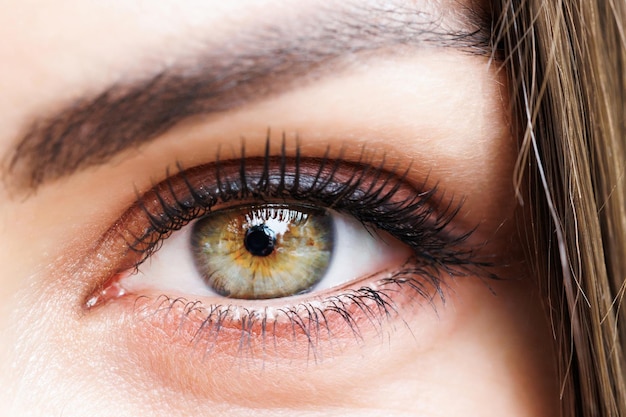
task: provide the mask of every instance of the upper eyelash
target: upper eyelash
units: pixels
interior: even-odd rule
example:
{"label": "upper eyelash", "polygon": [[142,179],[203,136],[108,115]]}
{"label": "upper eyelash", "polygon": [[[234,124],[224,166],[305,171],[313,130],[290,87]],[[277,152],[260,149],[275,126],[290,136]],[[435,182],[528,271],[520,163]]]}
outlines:
{"label": "upper eyelash", "polygon": [[[167,175],[167,179],[139,198],[136,204],[143,212],[149,224],[139,235],[130,234],[131,241],[127,239],[128,247],[140,256],[133,266],[136,268],[153,254],[170,234],[212,210],[215,205],[249,199],[262,202],[267,199],[306,202],[349,214],[361,222],[373,233],[380,229],[410,246],[423,261],[435,263],[444,269],[452,266],[473,269],[490,267],[490,263],[477,261],[471,249],[460,250],[461,243],[470,237],[473,230],[455,235],[448,227],[461,208],[463,202],[455,203],[451,197],[446,204],[437,186],[420,189],[407,183],[410,166],[398,175],[396,166],[386,171],[384,155],[376,165],[371,156],[367,162],[364,149],[357,163],[344,160],[343,149],[336,158],[330,158],[330,147],[321,158],[302,158],[298,141],[293,157],[287,154],[284,135],[279,156],[270,153],[270,139],[268,134],[264,156],[247,158],[244,143],[238,160],[221,161],[219,156],[213,164],[185,170],[181,164],[177,164],[178,174],[174,176]],[[303,164],[317,164],[317,169],[306,182],[302,174]],[[398,200],[397,194],[401,191],[409,191],[409,200]],[[184,185],[184,198],[174,182],[175,177]],[[249,172],[248,167],[253,164],[262,167],[260,173]]]}

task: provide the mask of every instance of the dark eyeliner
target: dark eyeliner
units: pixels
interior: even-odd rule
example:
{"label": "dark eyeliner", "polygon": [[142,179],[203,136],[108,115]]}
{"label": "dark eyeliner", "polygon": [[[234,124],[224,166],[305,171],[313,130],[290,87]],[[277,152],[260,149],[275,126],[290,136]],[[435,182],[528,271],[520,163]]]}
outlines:
{"label": "dark eyeliner", "polygon": [[471,250],[461,250],[462,243],[471,235],[471,231],[456,234],[448,227],[461,207],[460,203],[443,200],[437,186],[430,188],[413,186],[406,181],[409,168],[399,174],[394,169],[386,171],[384,158],[377,164],[362,159],[356,163],[344,160],[342,156],[330,158],[328,149],[322,158],[302,158],[298,145],[294,157],[287,156],[284,138],[279,155],[272,155],[268,138],[264,157],[246,157],[244,145],[239,159],[223,161],[218,158],[215,163],[186,170],[178,163],[179,173],[167,179],[139,198],[135,206],[144,213],[148,225],[136,230],[121,231],[130,249],[140,256],[135,262],[135,268],[159,248],[159,244],[171,234],[197,218],[235,202],[301,202],[335,210],[354,217],[372,231],[382,230],[411,247],[417,256],[444,265],[489,266],[475,260]]}

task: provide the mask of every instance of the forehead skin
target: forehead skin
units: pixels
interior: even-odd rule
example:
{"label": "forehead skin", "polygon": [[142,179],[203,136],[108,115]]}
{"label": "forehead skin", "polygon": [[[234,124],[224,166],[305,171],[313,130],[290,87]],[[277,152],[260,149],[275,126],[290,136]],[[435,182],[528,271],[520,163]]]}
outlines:
{"label": "forehead skin", "polygon": [[[512,173],[518,145],[509,130],[505,76],[486,51],[450,45],[425,30],[399,42],[388,35],[408,21],[446,35],[473,32],[485,3],[464,1],[204,1],[41,1],[4,1],[0,8],[0,165],[4,185],[0,192],[0,415],[290,415],[551,416],[558,402],[549,331],[533,281],[522,263]],[[205,364],[185,359],[186,350],[150,339],[126,321],[126,311],[117,303],[86,314],[81,303],[99,271],[75,268],[141,193],[166,177],[166,169],[180,161],[185,168],[212,162],[218,149],[227,154],[245,136],[250,155],[261,154],[268,129],[302,138],[302,153],[320,157],[328,146],[345,149],[345,158],[356,161],[363,147],[387,155],[389,165],[407,169],[407,182],[436,184],[465,203],[454,225],[463,230],[477,227],[473,236],[499,264],[514,264],[514,268],[503,268],[506,280],[486,283],[479,276],[449,281],[444,305],[437,297],[433,306],[414,305],[406,311],[408,324],[392,326],[376,341],[347,349],[326,362],[312,365],[301,358],[254,374],[242,366],[235,372],[210,363],[222,373],[201,372]],[[264,96],[262,87],[238,91],[233,108],[187,118],[121,152],[45,180],[36,190],[20,193],[17,174],[6,167],[32,123],[43,123],[119,85],[123,91],[170,69],[197,76],[208,68],[205,56],[246,60],[252,54],[296,44],[301,58],[310,53],[308,39],[331,34],[327,49],[337,46],[336,37],[346,40],[337,58],[313,71],[301,70],[287,84]],[[367,49],[358,35],[362,28],[373,31],[383,47]],[[94,126],[91,120],[77,130],[84,133]],[[22,160],[35,165],[39,159],[26,155]]]}

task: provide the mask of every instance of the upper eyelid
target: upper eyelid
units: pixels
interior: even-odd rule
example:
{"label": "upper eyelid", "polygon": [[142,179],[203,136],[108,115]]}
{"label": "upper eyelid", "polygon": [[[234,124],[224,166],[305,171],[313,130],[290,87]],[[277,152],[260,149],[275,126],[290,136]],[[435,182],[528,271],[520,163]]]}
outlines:
{"label": "upper eyelid", "polygon": [[[173,177],[169,177],[139,199],[136,205],[147,217],[153,228],[144,230],[143,236],[131,235],[137,242],[128,246],[135,248],[136,244],[154,233],[161,234],[159,239],[178,229],[211,208],[220,201],[226,205],[231,199],[277,198],[296,200],[307,200],[327,207],[341,210],[346,198],[351,198],[351,209],[358,203],[364,208],[358,213],[366,213],[358,220],[379,226],[385,222],[376,217],[385,216],[384,212],[367,213],[374,208],[381,210],[382,206],[372,207],[372,203],[393,205],[396,211],[410,211],[415,217],[417,208],[421,213],[421,218],[415,226],[430,220],[430,215],[441,202],[442,197],[435,198],[438,188],[417,188],[406,182],[407,170],[400,175],[384,169],[384,159],[378,165],[353,163],[337,158],[328,158],[328,151],[322,159],[303,159],[298,156],[289,163],[296,171],[287,175],[286,170],[287,161],[283,147],[281,156],[269,156],[269,149],[265,158],[254,157],[249,160],[244,157],[237,160],[214,162],[212,170],[202,165],[177,174],[179,186],[175,187]],[[452,204],[451,200],[432,226],[443,236],[447,223],[451,221],[457,210],[450,210]],[[318,164],[318,168],[308,172],[312,179],[305,190],[293,189],[302,185],[302,165]],[[175,219],[175,223],[162,227],[159,218],[165,216]],[[271,190],[270,175],[280,175],[279,183]],[[447,236],[451,240],[463,240],[465,235]],[[186,192],[195,201],[181,200]],[[286,180],[293,187],[285,192]],[[393,198],[402,190],[404,198]],[[324,191],[324,202],[317,194]],[[150,238],[146,245],[150,247],[154,243]],[[428,202],[432,207],[420,208]],[[362,189],[363,182],[371,182]],[[327,190],[332,185],[335,190]],[[215,188],[208,191],[207,186]],[[184,184],[182,191],[180,183]]]}
{"label": "upper eyelid", "polygon": [[[208,205],[215,205],[217,195],[223,204],[234,198],[255,198],[259,196],[270,197],[264,193],[271,193],[272,198],[288,197],[292,199],[309,198],[315,199],[314,195],[323,189],[335,199],[327,206],[334,209],[345,198],[357,191],[369,195],[376,188],[375,194],[377,198],[382,192],[391,197],[402,185],[410,193],[424,195],[424,190],[416,188],[405,182],[406,172],[399,176],[392,172],[367,164],[360,166],[338,158],[324,158],[320,161],[314,158],[304,160],[304,165],[319,164],[317,168],[309,171],[309,180],[305,190],[302,190],[302,158],[297,163],[301,166],[296,169],[296,160],[291,164],[284,164],[282,156],[269,156],[265,158],[253,157],[245,162],[247,169],[244,177],[238,167],[243,164],[242,160],[218,161],[210,168],[205,165],[182,171],[174,177],[180,178],[185,185],[184,190],[176,190],[171,176],[145,194],[156,197],[161,209],[167,199],[183,208],[189,203],[179,199],[179,195],[188,192],[199,202],[211,199]],[[280,181],[272,187],[270,180],[272,176],[276,176],[277,169]],[[371,181],[366,190],[361,190],[360,186],[368,177]],[[294,172],[287,174],[284,165],[294,166]],[[286,183],[293,176],[292,188],[285,187]],[[209,183],[215,188],[215,193],[207,189]],[[435,195],[436,187],[426,192]],[[206,190],[206,194],[199,194],[198,189]],[[335,191],[326,190],[333,185]],[[367,175],[373,169],[374,175]],[[385,179],[381,181],[381,175],[385,175]]]}
{"label": "upper eyelid", "polygon": [[[436,262],[438,270],[452,275],[467,274],[496,278],[490,271],[494,264],[477,258],[473,245],[465,244],[476,228],[448,227],[460,210],[462,202],[445,196],[436,184],[427,187],[427,179],[423,178],[417,184],[409,179],[410,163],[402,170],[397,162],[387,168],[386,158],[375,154],[368,154],[363,148],[356,160],[343,159],[344,151],[334,154],[327,148],[322,157],[301,157],[299,141],[294,151],[287,152],[284,137],[278,155],[272,152],[268,135],[264,156],[247,157],[243,144],[239,158],[224,160],[217,157],[215,162],[186,169],[177,163],[178,173],[173,175],[166,168],[166,178],[137,199],[98,241],[93,253],[109,252],[115,254],[101,270],[105,272],[85,296],[84,308],[92,308],[91,301],[116,275],[132,269],[138,270],[140,264],[156,251],[168,236],[215,207],[227,207],[232,199],[239,204],[262,198],[301,202],[309,197],[311,204],[318,204],[354,216],[369,227],[379,228],[411,247],[417,253],[423,254],[426,263]],[[303,181],[309,176],[309,184],[303,188]],[[271,178],[275,178],[274,189],[271,189]],[[293,190],[295,184],[302,189]],[[245,189],[246,197],[240,194]],[[324,195],[332,200],[323,200]],[[274,194],[279,189],[282,193]]]}
{"label": "upper eyelid", "polygon": [[[180,200],[180,196],[188,192],[195,201],[205,205],[209,208],[218,202],[227,203],[234,198],[245,198],[252,199],[267,193],[270,183],[271,169],[277,169],[280,174],[280,182],[273,191],[274,198],[279,198],[285,190],[285,179],[289,177],[282,168],[282,157],[269,156],[265,158],[257,157],[224,161],[217,161],[212,164],[195,167],[184,171],[180,165],[181,172],[173,176],[169,176],[137,200],[137,205],[142,211],[150,213],[150,208],[146,204],[146,200],[152,200],[159,212],[162,208],[167,210],[170,203],[176,204],[182,209],[186,208],[189,202]],[[300,187],[302,183],[302,166],[320,162],[319,166],[310,173],[310,180],[306,192],[299,191],[297,195],[291,194],[285,194],[284,196],[305,198],[316,191],[329,187],[332,182],[339,184],[339,159],[332,159],[333,167],[328,169],[328,162],[331,158],[322,158],[321,162],[315,158],[303,159],[294,159],[294,167],[298,166],[293,173],[293,187]],[[355,190],[361,182],[363,177],[355,175],[359,166],[353,166],[349,168],[343,167],[341,179],[357,178],[357,183],[351,184]],[[184,186],[175,187],[174,178],[181,179]],[[243,178],[239,167],[246,163],[246,172]],[[370,190],[376,186],[376,181],[371,181]],[[206,190],[209,183],[215,190]],[[325,171],[333,174],[323,176]],[[200,194],[199,190],[205,190],[204,194]],[[375,170],[380,174],[385,171]],[[251,174],[254,169],[258,174]],[[256,185],[252,182],[258,179]],[[390,177],[394,174],[388,173]],[[281,162],[276,163],[280,158]],[[364,166],[366,172],[368,168]],[[374,177],[378,180],[379,176]]]}

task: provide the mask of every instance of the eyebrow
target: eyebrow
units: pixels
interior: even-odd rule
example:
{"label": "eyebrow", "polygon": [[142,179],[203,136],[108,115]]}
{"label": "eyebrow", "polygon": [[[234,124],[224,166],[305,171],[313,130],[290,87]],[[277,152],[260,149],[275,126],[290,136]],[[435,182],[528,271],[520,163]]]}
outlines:
{"label": "eyebrow", "polygon": [[[260,26],[246,32],[240,32],[228,41],[228,46],[209,43],[201,57],[171,66],[150,77],[129,82],[118,82],[93,95],[83,97],[49,115],[32,118],[9,154],[4,174],[5,181],[21,190],[35,190],[42,185],[76,173],[88,167],[104,164],[123,151],[141,146],[155,139],[181,122],[194,116],[216,114],[237,108],[248,103],[278,94],[336,71],[338,65],[359,59],[371,59],[369,52],[377,51],[377,55],[401,51],[397,48],[428,47],[449,48],[466,53],[493,58],[494,48],[490,40],[489,19],[485,11],[466,8],[461,9],[463,20],[456,15],[449,19],[420,12],[402,2],[382,6],[345,7],[340,10],[323,10],[284,26]],[[463,28],[445,27],[448,19],[458,26],[463,21]]]}

